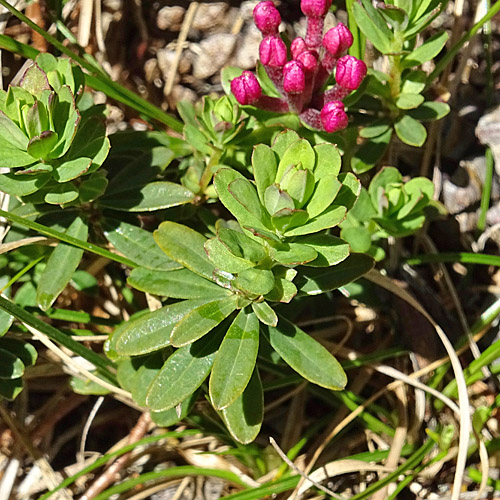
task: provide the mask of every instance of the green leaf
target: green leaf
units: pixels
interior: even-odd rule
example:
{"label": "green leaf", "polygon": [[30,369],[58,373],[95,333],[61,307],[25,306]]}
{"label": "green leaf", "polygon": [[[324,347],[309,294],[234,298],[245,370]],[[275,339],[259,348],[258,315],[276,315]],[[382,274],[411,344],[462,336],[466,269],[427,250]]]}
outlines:
{"label": "green leaf", "polygon": [[207,256],[204,246],[206,238],[199,233],[188,227],[171,221],[167,221],[160,224],[159,228],[154,232],[154,238],[159,247],[172,259],[199,275],[208,279],[212,279],[215,267]]}
{"label": "green leaf", "polygon": [[145,185],[136,190],[127,191],[125,196],[121,193],[107,196],[100,201],[100,205],[116,210],[132,212],[142,212],[153,211],[191,203],[195,197],[194,193],[182,185],[171,182],[163,181],[157,181]]}
{"label": "green leaf", "polygon": [[211,298],[230,295],[231,292],[203,278],[187,269],[174,270],[170,271],[156,270],[139,267],[132,270],[131,274],[127,279],[127,283],[138,290],[152,294],[162,296],[179,299],[195,299],[209,297]]}
{"label": "green leaf", "polygon": [[420,147],[424,144],[427,137],[427,132],[424,126],[419,122],[405,113],[394,125],[396,133],[399,139],[406,144],[416,147]]}
{"label": "green leaf", "polygon": [[28,68],[24,74],[21,81],[20,86],[29,92],[33,95],[39,98],[44,90],[50,90],[50,86],[48,81],[47,76],[36,63],[32,63],[34,64]]}
{"label": "green leaf", "polygon": [[189,345],[181,347],[170,356],[165,363],[151,385],[147,395],[146,402],[150,409],[154,411],[165,411],[178,405],[196,391],[208,375],[212,367],[223,334],[225,330],[225,324],[207,336]]}
{"label": "green leaf", "polygon": [[348,173],[340,174],[339,179],[342,184],[342,186],[334,201],[336,205],[340,205],[345,206],[348,210],[352,210],[356,205],[359,196],[361,192],[361,183],[357,177],[350,172],[346,172]]}
{"label": "green leaf", "polygon": [[298,239],[298,242],[303,245],[307,245],[314,249],[317,254],[317,258],[307,263],[306,266],[319,267],[327,267],[336,265],[346,259],[349,255],[349,244],[337,237],[325,234],[315,234],[317,235],[306,236]]}
{"label": "green leaf", "polygon": [[78,189],[70,182],[68,182],[51,188],[50,192],[45,195],[44,200],[47,203],[55,205],[64,205],[69,203],[73,201],[78,198]]}
{"label": "green leaf", "polygon": [[360,131],[360,137],[369,139],[377,137],[387,132],[391,127],[391,122],[387,119],[383,118],[374,121],[363,127]]}
{"label": "green leaf", "polygon": [[[6,143],[10,145],[10,148],[24,152],[28,145],[29,140],[27,136],[22,131],[3,111],[0,111],[0,135],[2,139],[4,139]],[[14,166],[23,166],[21,165],[11,165]],[[3,163],[3,157],[2,160],[2,166],[4,166]]]}
{"label": "green leaf", "polygon": [[244,233],[236,230],[220,226],[217,230],[217,234],[222,243],[224,243],[234,256],[240,257],[252,262],[257,263],[264,259],[268,256],[268,252],[261,242],[251,238]]}
{"label": "green leaf", "polygon": [[205,136],[199,129],[192,125],[189,124],[184,126],[184,136],[187,142],[197,151],[201,153],[206,156],[210,156],[212,152],[212,148],[210,145],[208,140]]}
{"label": "green leaf", "polygon": [[303,225],[285,232],[285,236],[296,236],[314,233],[326,229],[336,226],[345,218],[346,212],[346,207],[342,206],[332,205],[321,214],[315,218],[310,220]]}
{"label": "green leaf", "polygon": [[86,173],[89,169],[92,163],[91,159],[87,157],[82,157],[80,158],[76,158],[72,160],[66,161],[57,166],[55,170],[53,176],[57,182],[64,183],[75,179]]}
{"label": "green leaf", "polygon": [[[48,259],[47,264],[39,280],[36,299],[40,308],[45,311],[50,308],[56,299],[68,284],[74,272],[77,268],[83,255],[83,250],[61,242],[57,246],[53,251]],[[81,217],[76,217],[65,233],[68,235],[86,241],[88,234],[88,226]]]}
{"label": "green leaf", "polygon": [[156,243],[152,233],[138,227],[122,221],[107,218],[102,221],[104,233],[109,242],[115,247],[117,251],[124,255],[142,267],[154,270],[172,270],[182,268],[182,264],[180,264],[168,257],[159,247]]}
{"label": "green leaf", "polygon": [[77,158],[86,157],[91,159],[93,170],[102,164],[106,158],[110,148],[110,144],[109,140],[106,136],[106,126],[104,122],[100,117],[94,116],[90,116],[81,123],[71,146],[65,158],[69,160],[73,160]]}
{"label": "green leaf", "polygon": [[264,327],[263,331],[270,344],[288,365],[310,382],[332,390],[340,390],[344,388],[347,382],[346,376],[340,364],[326,349],[309,335],[283,317],[280,317],[277,327]]}
{"label": "green leaf", "polygon": [[299,140],[299,135],[295,131],[291,130],[286,130],[279,133],[276,137],[274,142],[272,146],[272,150],[277,154],[280,160],[284,155],[288,148]]}
{"label": "green leaf", "polygon": [[255,146],[252,157],[252,161],[253,173],[255,180],[258,194],[261,201],[264,205],[264,193],[269,186],[274,183],[277,170],[276,156],[273,150],[264,144],[260,144]]}
{"label": "green leaf", "polygon": [[39,135],[32,137],[29,142],[27,147],[27,151],[34,159],[39,160],[45,159],[49,154],[57,142],[58,141],[58,137],[56,133],[51,131],[44,131]]}
{"label": "green leaf", "polygon": [[105,192],[108,185],[108,181],[106,177],[106,172],[99,171],[87,177],[81,184],[79,190],[79,196],[81,203],[88,203],[94,201],[98,198],[102,196]]}
{"label": "green leaf", "polygon": [[[17,196],[22,197],[34,193],[43,187],[51,178],[50,172],[47,174],[40,174],[32,176],[21,176],[13,174],[0,174],[0,191],[4,192],[13,196]],[[1,140],[0,141],[0,149],[3,155],[4,150],[2,149]]]}
{"label": "green leaf", "polygon": [[231,273],[237,273],[254,266],[256,264],[246,259],[234,255],[226,245],[217,237],[209,239],[205,243],[205,248],[209,258],[215,267],[223,271]]}
{"label": "green leaf", "polygon": [[[4,348],[0,348],[0,379],[7,379],[5,380],[13,379],[21,377],[24,373],[25,366],[21,359],[20,359],[14,354]],[[0,380],[0,386],[3,382],[3,380]]]}
{"label": "green leaf", "polygon": [[173,346],[177,347],[181,347],[191,343],[201,338],[212,330],[235,310],[238,306],[239,299],[235,294],[231,296],[217,299],[199,306],[186,314],[174,327],[170,335],[170,341]]}
{"label": "green leaf", "polygon": [[311,295],[315,295],[336,289],[358,279],[372,269],[374,265],[374,260],[366,254],[352,253],[349,257],[337,265],[327,269],[304,269],[296,280],[299,291],[303,294]]}
{"label": "green leaf", "polygon": [[157,310],[126,322],[115,330],[111,338],[109,347],[121,355],[139,355],[149,353],[170,345],[170,335],[175,325],[180,321],[189,313],[198,307],[211,301],[213,299],[186,300],[169,305]]}
{"label": "green leaf", "polygon": [[232,282],[232,286],[248,294],[257,296],[269,293],[274,288],[274,276],[271,270],[251,268],[239,273],[236,278]]}
{"label": "green leaf", "polygon": [[264,414],[264,404],[262,384],[256,368],[249,382],[244,391],[234,403],[222,411],[222,417],[226,426],[234,439],[240,443],[247,444],[253,441],[257,436],[260,430]]}
{"label": "green leaf", "polygon": [[410,93],[419,94],[425,89],[426,83],[427,75],[424,71],[420,70],[415,70],[410,72],[405,72],[401,89],[401,93]]}
{"label": "green leaf", "polygon": [[0,338],[0,349],[4,350],[9,352],[21,360],[25,367],[34,365],[37,359],[38,354],[36,348],[32,345],[28,343],[12,338]]}
{"label": "green leaf", "polygon": [[279,267],[275,267],[274,271],[275,277],[275,286],[265,297],[266,300],[278,302],[289,303],[294,298],[297,293],[297,289],[292,281],[298,273],[295,269]]}
{"label": "green leaf", "polygon": [[23,388],[23,378],[16,378],[15,379],[9,380],[4,379],[0,381],[0,396],[6,399],[11,401],[15,399],[19,395]]}
{"label": "green leaf", "polygon": [[88,379],[82,379],[75,376],[70,378],[70,384],[71,388],[76,394],[85,395],[108,395],[111,391],[99,384],[92,380]]}
{"label": "green leaf", "polygon": [[341,166],[341,157],[337,147],[333,144],[318,144],[313,147],[317,157],[316,166],[314,170],[314,176],[317,181],[327,176],[330,177],[335,177],[339,174]]}
{"label": "green leaf", "polygon": [[151,411],[151,420],[159,427],[169,427],[174,425],[178,422],[182,420],[187,416],[197,400],[199,391],[195,391],[193,394],[180,403],[175,407],[168,410],[157,412]]}
{"label": "green leaf", "polygon": [[247,308],[241,310],[229,328],[220,347],[215,359],[210,378],[209,391],[212,404],[218,410],[225,408],[233,403],[241,394],[247,385],[253,373],[257,357],[259,342],[259,321],[252,311]]}
{"label": "green leaf", "polygon": [[329,176],[323,176],[316,185],[315,190],[306,208],[308,214],[311,219],[316,217],[323,213],[332,203],[341,188],[341,184],[337,177],[331,175]]}
{"label": "green leaf", "polygon": [[[131,390],[132,396],[135,402],[141,406],[146,406],[146,398],[148,390],[154,380],[158,374],[164,362],[163,353],[159,351],[142,358],[140,363],[137,367],[136,373],[131,384],[132,385]],[[134,363],[135,359],[132,362]]]}
{"label": "green leaf", "polygon": [[420,94],[410,93],[401,93],[396,100],[396,106],[401,109],[405,110],[414,109],[421,105],[424,101],[424,97]]}
{"label": "green leaf", "polygon": [[450,106],[445,103],[437,101],[426,101],[420,105],[417,109],[411,110],[409,113],[411,117],[419,121],[429,121],[438,120],[442,118],[447,115],[450,111]]}
{"label": "green leaf", "polygon": [[392,129],[389,129],[384,133],[362,144],[351,159],[351,167],[356,174],[360,174],[372,169],[372,168],[376,166],[386,152],[392,136]]}
{"label": "green leaf", "polygon": [[14,316],[13,316],[9,314],[5,311],[4,310],[0,310],[0,337],[1,337],[6,334],[9,330],[14,320]]}
{"label": "green leaf", "polygon": [[299,243],[284,243],[277,248],[273,255],[274,260],[285,266],[295,266],[304,264],[315,260],[318,255],[317,251],[310,246]]}
{"label": "green leaf", "polygon": [[54,128],[59,138],[58,143],[52,150],[48,157],[55,159],[59,158],[65,154],[69,149],[74,138],[80,121],[80,116],[75,104],[73,95],[69,86],[63,85],[53,100],[52,105],[52,113]]}
{"label": "green leaf", "polygon": [[279,163],[276,178],[276,182],[280,182],[284,174],[290,166],[294,165],[296,166],[300,164],[302,168],[313,171],[316,161],[316,156],[314,150],[308,141],[304,139],[301,139],[289,146],[284,153]]}
{"label": "green leaf", "polygon": [[276,326],[278,322],[278,318],[274,310],[267,302],[263,301],[264,302],[252,302],[252,309],[259,320],[261,322],[267,325],[272,326]]}
{"label": "green leaf", "polygon": [[446,31],[443,31],[433,36],[423,44],[406,56],[402,58],[401,64],[403,68],[409,68],[414,66],[418,66],[436,57],[441,51],[445,45],[448,39],[448,35]]}
{"label": "green leaf", "polygon": [[362,226],[354,227],[343,228],[341,232],[341,236],[348,242],[353,252],[368,252],[372,244],[371,239],[371,235],[370,231],[366,228]]}
{"label": "green leaf", "polygon": [[266,221],[267,217],[264,213],[264,209],[259,200],[256,190],[249,181],[236,171],[228,168],[222,168],[214,175],[214,184],[221,202],[232,214],[242,226],[251,226],[257,228],[267,229]]}
{"label": "green leaf", "polygon": [[385,21],[381,17],[379,13],[373,8],[375,14],[373,17],[367,13],[363,7],[356,2],[352,5],[354,17],[359,28],[366,37],[374,46],[377,50],[383,54],[387,54],[392,52],[391,43],[393,39],[393,35],[387,27],[383,28],[382,23],[385,25]]}

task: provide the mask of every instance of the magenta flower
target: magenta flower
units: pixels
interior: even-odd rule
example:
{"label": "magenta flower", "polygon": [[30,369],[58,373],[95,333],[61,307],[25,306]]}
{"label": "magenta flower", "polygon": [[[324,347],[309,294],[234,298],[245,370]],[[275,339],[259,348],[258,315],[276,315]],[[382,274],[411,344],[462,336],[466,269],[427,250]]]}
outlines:
{"label": "magenta flower", "polygon": [[[313,128],[331,133],[341,130],[349,124],[342,100],[359,87],[367,71],[365,63],[351,56],[344,55],[353,42],[353,37],[347,26],[341,23],[331,29],[323,36],[324,19],[331,5],[332,0],[301,0],[301,9],[307,17],[307,31],[305,39],[299,37],[293,40],[290,48],[292,59],[287,62],[287,48],[278,34],[278,27],[281,19],[277,10],[271,1],[260,2],[254,9],[255,23],[264,36],[259,48],[260,61],[269,77],[282,97],[277,98],[261,94],[262,90],[255,76],[246,71],[242,75],[231,82],[231,89],[238,101],[243,105],[251,104],[259,108],[280,113],[289,112],[296,113],[302,121]],[[336,83],[325,91],[323,88],[334,71]]]}
{"label": "magenta flower", "polygon": [[268,36],[262,40],[259,49],[260,62],[265,66],[275,67],[282,67],[285,65],[287,58],[287,51],[286,46],[279,36]]}
{"label": "magenta flower", "polygon": [[311,72],[315,71],[318,65],[317,53],[313,51],[306,50],[297,55],[294,59],[302,64],[303,68],[307,71]]}
{"label": "magenta flower", "polygon": [[332,3],[332,0],[301,0],[301,9],[304,15],[308,17],[325,17]]}
{"label": "magenta flower", "polygon": [[255,103],[262,95],[262,89],[255,75],[249,71],[244,71],[241,76],[236,78],[231,81],[231,90],[240,104],[247,105]]}
{"label": "magenta flower", "polygon": [[299,61],[292,60],[285,64],[283,71],[283,87],[285,92],[290,93],[295,93],[295,94],[304,92],[305,88],[305,76],[304,67]]}
{"label": "magenta flower", "polygon": [[293,40],[293,41],[290,48],[293,60],[294,59],[296,59],[298,55],[307,50],[308,50],[306,43],[303,38],[298,37]]}
{"label": "magenta flower", "polygon": [[337,26],[327,31],[323,38],[323,47],[331,54],[336,57],[340,57],[345,51],[350,48],[353,42],[353,36],[349,29],[343,23],[339,23]]}
{"label": "magenta flower", "polygon": [[281,18],[280,14],[274,5],[272,1],[262,1],[256,5],[253,11],[254,23],[264,36],[273,35],[277,35],[279,26],[281,22]]}
{"label": "magenta flower", "polygon": [[337,84],[342,87],[351,91],[357,89],[366,75],[367,71],[366,63],[352,56],[347,55],[339,59],[337,63],[335,76]]}
{"label": "magenta flower", "polygon": [[326,132],[332,133],[343,129],[347,127],[348,123],[348,119],[347,115],[344,110],[344,104],[340,101],[333,101],[326,104],[321,111],[321,119],[322,125]]}

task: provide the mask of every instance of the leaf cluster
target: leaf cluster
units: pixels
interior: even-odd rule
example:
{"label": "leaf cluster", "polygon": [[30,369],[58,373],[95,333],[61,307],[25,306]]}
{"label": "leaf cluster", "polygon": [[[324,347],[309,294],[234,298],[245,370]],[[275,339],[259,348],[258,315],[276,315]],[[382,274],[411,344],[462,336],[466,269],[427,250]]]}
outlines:
{"label": "leaf cluster", "polygon": [[57,59],[49,54],[40,54],[33,65],[26,70],[19,86],[10,86],[8,91],[0,91],[0,147],[2,151],[0,166],[11,170],[0,175],[0,189],[9,194],[35,204],[43,203],[64,206],[91,202],[103,193],[107,183],[105,175],[97,171],[107,157],[110,145],[106,133],[101,107],[94,106],[91,97],[83,93],[84,78],[81,70],[66,59]]}

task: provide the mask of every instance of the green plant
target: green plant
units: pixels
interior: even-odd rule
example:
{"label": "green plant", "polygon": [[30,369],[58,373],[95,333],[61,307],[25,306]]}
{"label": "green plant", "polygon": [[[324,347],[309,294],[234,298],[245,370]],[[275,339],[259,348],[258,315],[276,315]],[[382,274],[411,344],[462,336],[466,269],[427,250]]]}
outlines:
{"label": "green plant", "polygon": [[38,204],[43,203],[64,206],[91,202],[103,193],[107,184],[105,174],[97,171],[107,157],[109,149],[101,107],[94,106],[91,97],[83,92],[84,79],[82,71],[66,59],[57,59],[49,54],[41,54],[33,65],[27,69],[19,86],[10,86],[8,91],[0,91],[0,146],[3,152],[0,166],[11,169],[10,173],[0,174],[0,189],[6,193],[21,198],[24,202]]}
{"label": "green plant", "polygon": [[335,147],[328,144],[312,146],[291,130],[278,135],[272,146],[258,145],[254,150],[252,161],[254,183],[233,169],[219,168],[213,180],[220,200],[237,220],[218,220],[203,232],[213,233],[209,238],[187,226],[174,222],[163,222],[154,234],[155,241],[174,265],[167,269],[139,267],[133,270],[128,280],[130,285],[142,291],[180,300],[124,324],[113,333],[107,348],[108,355],[113,357],[134,356],[120,362],[119,378],[140,404],[146,404],[160,421],[175,421],[188,411],[194,400],[196,392],[210,373],[209,394],[212,405],[218,410],[235,439],[244,442],[252,441],[258,433],[262,419],[262,389],[256,364],[261,334],[287,363],[309,381],[336,391],[344,387],[346,380],[343,370],[327,350],[274,309],[270,304],[289,303],[297,295],[313,295],[335,289],[362,275],[372,267],[372,258],[361,254],[350,254],[348,244],[327,232],[342,221],[357,199],[360,184],[352,174],[340,175],[340,156]]}
{"label": "green plant", "polygon": [[444,207],[433,199],[434,193],[434,186],[431,180],[423,177],[416,177],[404,183],[402,174],[395,167],[383,167],[373,178],[368,188],[362,187],[358,201],[342,223],[341,237],[346,240],[354,251],[367,252],[380,261],[385,254],[382,248],[375,243],[390,237],[400,238],[410,235],[421,229],[431,214],[431,207],[440,214],[445,212]]}
{"label": "green plant", "polygon": [[423,95],[429,84],[427,74],[419,67],[438,56],[443,49],[448,39],[448,34],[441,30],[417,47],[417,36],[423,32],[445,7],[447,3],[434,0],[417,1],[411,0],[395,0],[375,7],[370,0],[361,0],[361,3],[353,2],[352,9],[354,19],[362,33],[385,58],[388,68],[385,72],[371,69],[364,85],[364,95],[355,103],[351,103],[350,110],[361,109],[366,113],[358,117],[362,126],[360,136],[366,140],[352,155],[351,166],[356,173],[361,173],[369,170],[377,164],[387,150],[394,132],[401,141],[411,146],[418,147],[423,145],[427,137],[427,131],[422,123],[442,119],[449,111],[449,105],[438,99],[429,98],[428,94]]}

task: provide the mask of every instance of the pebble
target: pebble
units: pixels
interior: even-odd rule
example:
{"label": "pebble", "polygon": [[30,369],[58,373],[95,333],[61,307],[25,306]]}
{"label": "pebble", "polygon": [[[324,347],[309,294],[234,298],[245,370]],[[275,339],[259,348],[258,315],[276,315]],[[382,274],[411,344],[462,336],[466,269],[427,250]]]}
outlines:
{"label": "pebble", "polygon": [[159,29],[163,30],[180,31],[184,17],[185,13],[185,9],[180,6],[165,6],[158,11],[156,22]]}
{"label": "pebble", "polygon": [[224,22],[225,15],[228,5],[226,2],[215,2],[213,3],[200,3],[193,21],[191,28],[196,30],[205,31],[211,30]]}
{"label": "pebble", "polygon": [[199,51],[193,62],[193,74],[196,79],[205,79],[219,72],[228,60],[234,48],[236,36],[231,34],[221,33],[209,36],[198,45]]}

